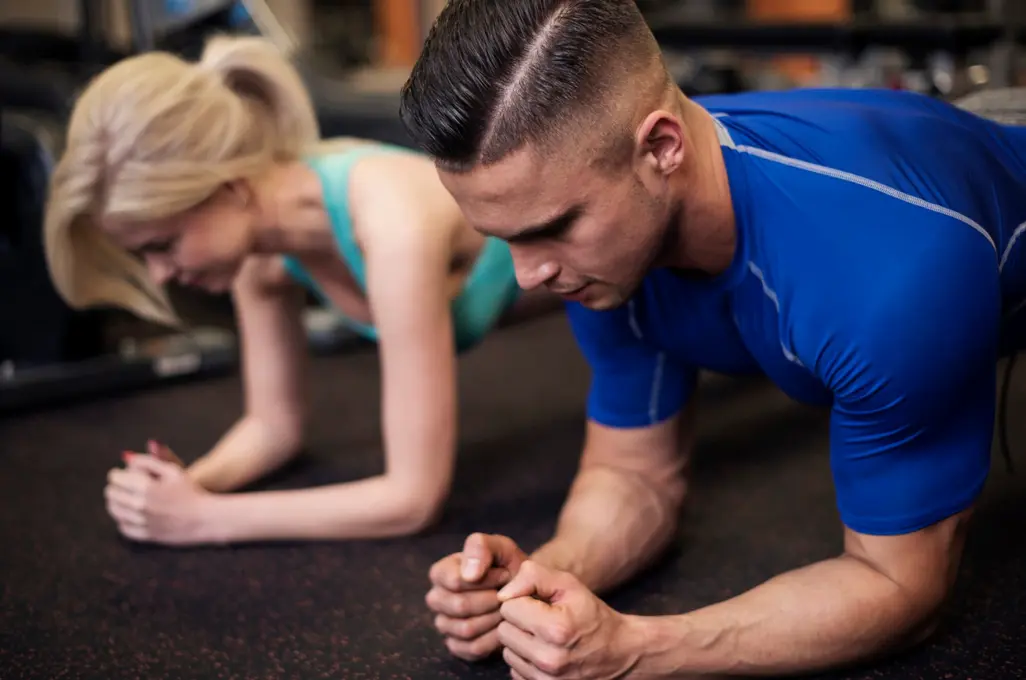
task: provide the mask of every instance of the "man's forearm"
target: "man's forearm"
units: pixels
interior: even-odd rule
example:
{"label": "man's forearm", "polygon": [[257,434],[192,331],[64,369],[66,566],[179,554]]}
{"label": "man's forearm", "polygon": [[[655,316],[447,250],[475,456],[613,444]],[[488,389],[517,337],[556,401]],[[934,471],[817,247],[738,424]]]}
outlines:
{"label": "man's forearm", "polygon": [[189,466],[188,473],[191,479],[208,491],[223,493],[236,490],[249,484],[272,472],[293,457],[300,450],[302,439],[299,428],[276,427],[252,415],[247,415],[238,421],[210,452]]}
{"label": "man's forearm", "polygon": [[594,592],[601,592],[619,585],[653,561],[674,537],[684,491],[684,479],[678,477],[657,481],[635,472],[600,466],[583,467],[575,481],[560,517],[555,536],[532,555],[532,559],[551,567],[572,573]]}
{"label": "man's forearm", "polygon": [[848,557],[840,557],[783,574],[733,599],[679,616],[655,617],[629,617],[633,639],[631,644],[641,658],[630,678],[667,678],[736,675],[773,675],[812,672],[865,660],[915,641],[927,633],[937,607],[916,600],[892,580],[863,561]]}

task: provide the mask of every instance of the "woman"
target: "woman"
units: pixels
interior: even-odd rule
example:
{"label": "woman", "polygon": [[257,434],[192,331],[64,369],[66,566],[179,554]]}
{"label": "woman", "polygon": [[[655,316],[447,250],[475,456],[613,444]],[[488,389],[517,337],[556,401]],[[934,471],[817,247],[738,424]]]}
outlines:
{"label": "woman", "polygon": [[[47,259],[56,288],[73,308],[115,304],[164,325],[179,323],[161,286],[171,281],[234,295],[242,348],[246,413],[210,452],[185,469],[163,446],[151,443],[148,454],[126,454],[126,468],[111,470],[106,491],[107,507],[124,537],[175,545],[282,539],[339,539],[395,536],[417,532],[433,522],[447,496],[453,472],[456,429],[456,353],[474,345],[521,302],[509,252],[500,241],[482,238],[467,225],[428,159],[407,150],[352,139],[321,144],[313,107],[297,71],[269,44],[259,38],[212,39],[198,64],[164,53],[148,53],[119,62],[97,77],[81,95],[70,121],[66,149],[53,175],[45,228]],[[360,332],[379,343],[383,375],[385,474],[369,479],[308,490],[228,494],[278,469],[301,449],[305,419],[303,367],[306,342],[299,318],[306,289],[335,306]]]}

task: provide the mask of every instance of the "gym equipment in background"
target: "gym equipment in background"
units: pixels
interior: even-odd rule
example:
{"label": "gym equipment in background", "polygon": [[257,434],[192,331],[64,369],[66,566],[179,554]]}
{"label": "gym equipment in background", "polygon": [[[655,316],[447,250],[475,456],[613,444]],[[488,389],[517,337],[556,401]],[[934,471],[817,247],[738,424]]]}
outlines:
{"label": "gym equipment in background", "polygon": [[411,142],[398,117],[399,99],[397,88],[371,91],[350,79],[331,73],[314,63],[307,51],[277,20],[272,10],[261,0],[131,0],[130,5],[133,41],[136,51],[166,49],[190,58],[199,57],[205,39],[210,33],[223,31],[261,35],[275,44],[283,53],[291,58],[302,74],[313,99],[323,135],[327,137],[340,136],[362,137],[409,147]]}
{"label": "gym equipment in background", "polygon": [[[70,310],[53,290],[43,256],[41,230],[47,184],[76,91],[85,78],[121,56],[101,46],[91,54],[107,55],[84,69],[65,69],[48,49],[13,51],[8,65],[0,60],[0,100],[32,112],[18,115],[4,111],[1,161],[6,175],[16,179],[4,186],[6,205],[13,206],[18,218],[7,223],[0,239],[0,334],[0,413],[21,410],[229,372],[238,369],[237,337],[231,331],[206,327],[149,338],[139,324],[111,332],[111,313],[105,310],[82,312]],[[289,54],[295,49],[262,4],[226,1],[134,0],[130,5],[134,50],[162,49],[197,58],[207,35],[216,31],[268,33]],[[352,97],[336,91],[329,80],[300,64],[309,79],[326,134],[364,135],[398,143],[398,117],[391,134],[376,135],[380,100]],[[312,352],[329,355],[364,343],[331,311],[312,305],[303,315]],[[356,120],[332,108],[332,102],[363,102]],[[58,57],[73,58],[67,42]],[[46,124],[39,122],[39,111],[46,115]]]}
{"label": "gym equipment in background", "polygon": [[[745,54],[817,54],[824,59],[824,86],[909,87],[947,98],[955,98],[982,86],[1004,87],[1013,82],[1019,45],[1026,37],[1022,15],[1026,9],[1026,3],[994,2],[988,11],[953,14],[920,11],[899,15],[876,8],[856,13],[850,20],[832,22],[816,21],[751,20],[739,14],[696,15],[683,4],[651,10],[646,16],[655,36],[668,53],[701,56],[719,50],[730,50],[739,63]],[[759,80],[768,78],[765,88],[789,86],[763,74],[752,74],[745,79],[759,90]],[[986,70],[987,78],[979,78],[980,69]]]}
{"label": "gym equipment in background", "polygon": [[98,314],[76,312],[67,307],[52,286],[46,265],[41,234],[47,185],[62,132],[61,119],[48,118],[38,110],[30,112],[6,108],[0,114],[0,162],[5,180],[0,186],[0,204],[5,206],[7,217],[0,225],[0,362],[4,375],[9,376],[24,369],[81,360],[100,354],[102,350],[102,328]]}
{"label": "gym equipment in background", "polygon": [[[106,331],[110,314],[104,310],[74,311],[66,305],[52,286],[43,249],[42,228],[47,186],[63,137],[66,117],[37,108],[4,108],[0,113],[0,168],[5,181],[0,186],[7,217],[0,226],[0,413],[64,401],[71,397],[92,396],[130,387],[141,387],[161,381],[222,371],[234,366],[234,340],[202,329],[195,334],[169,337],[136,348],[135,343],[124,343],[117,353],[107,351]],[[25,106],[28,96],[19,100]]]}
{"label": "gym equipment in background", "polygon": [[103,37],[102,30],[106,0],[77,0],[76,7],[79,20],[78,30],[69,34],[48,27],[25,25],[9,26],[0,24],[0,57],[22,64],[36,66],[46,65],[80,77],[87,77],[103,66],[125,56],[124,51],[112,48]]}

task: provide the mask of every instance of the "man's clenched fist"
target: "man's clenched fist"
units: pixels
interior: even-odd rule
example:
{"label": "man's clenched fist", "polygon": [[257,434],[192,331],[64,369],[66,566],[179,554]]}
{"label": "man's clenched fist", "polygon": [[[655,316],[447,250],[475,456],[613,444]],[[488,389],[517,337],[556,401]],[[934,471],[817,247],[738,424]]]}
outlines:
{"label": "man's clenched fist", "polygon": [[430,570],[431,589],[426,596],[427,605],[435,613],[434,626],[446,637],[446,645],[452,654],[467,661],[481,660],[496,652],[500,646],[497,629],[502,620],[497,591],[511,581],[528,557],[512,540],[504,536],[476,533],[466,539],[462,552],[454,553],[436,562]]}

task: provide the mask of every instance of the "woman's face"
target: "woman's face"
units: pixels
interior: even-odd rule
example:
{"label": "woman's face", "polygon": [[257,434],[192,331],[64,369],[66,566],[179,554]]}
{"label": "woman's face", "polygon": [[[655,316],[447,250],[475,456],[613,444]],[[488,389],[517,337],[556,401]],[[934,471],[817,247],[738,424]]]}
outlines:
{"label": "woman's face", "polygon": [[226,292],[230,288],[245,258],[252,250],[253,215],[239,191],[225,187],[201,204],[179,215],[146,222],[110,221],[103,226],[119,245],[142,258],[153,280],[160,285],[175,281],[182,285],[198,287],[214,293]]}

